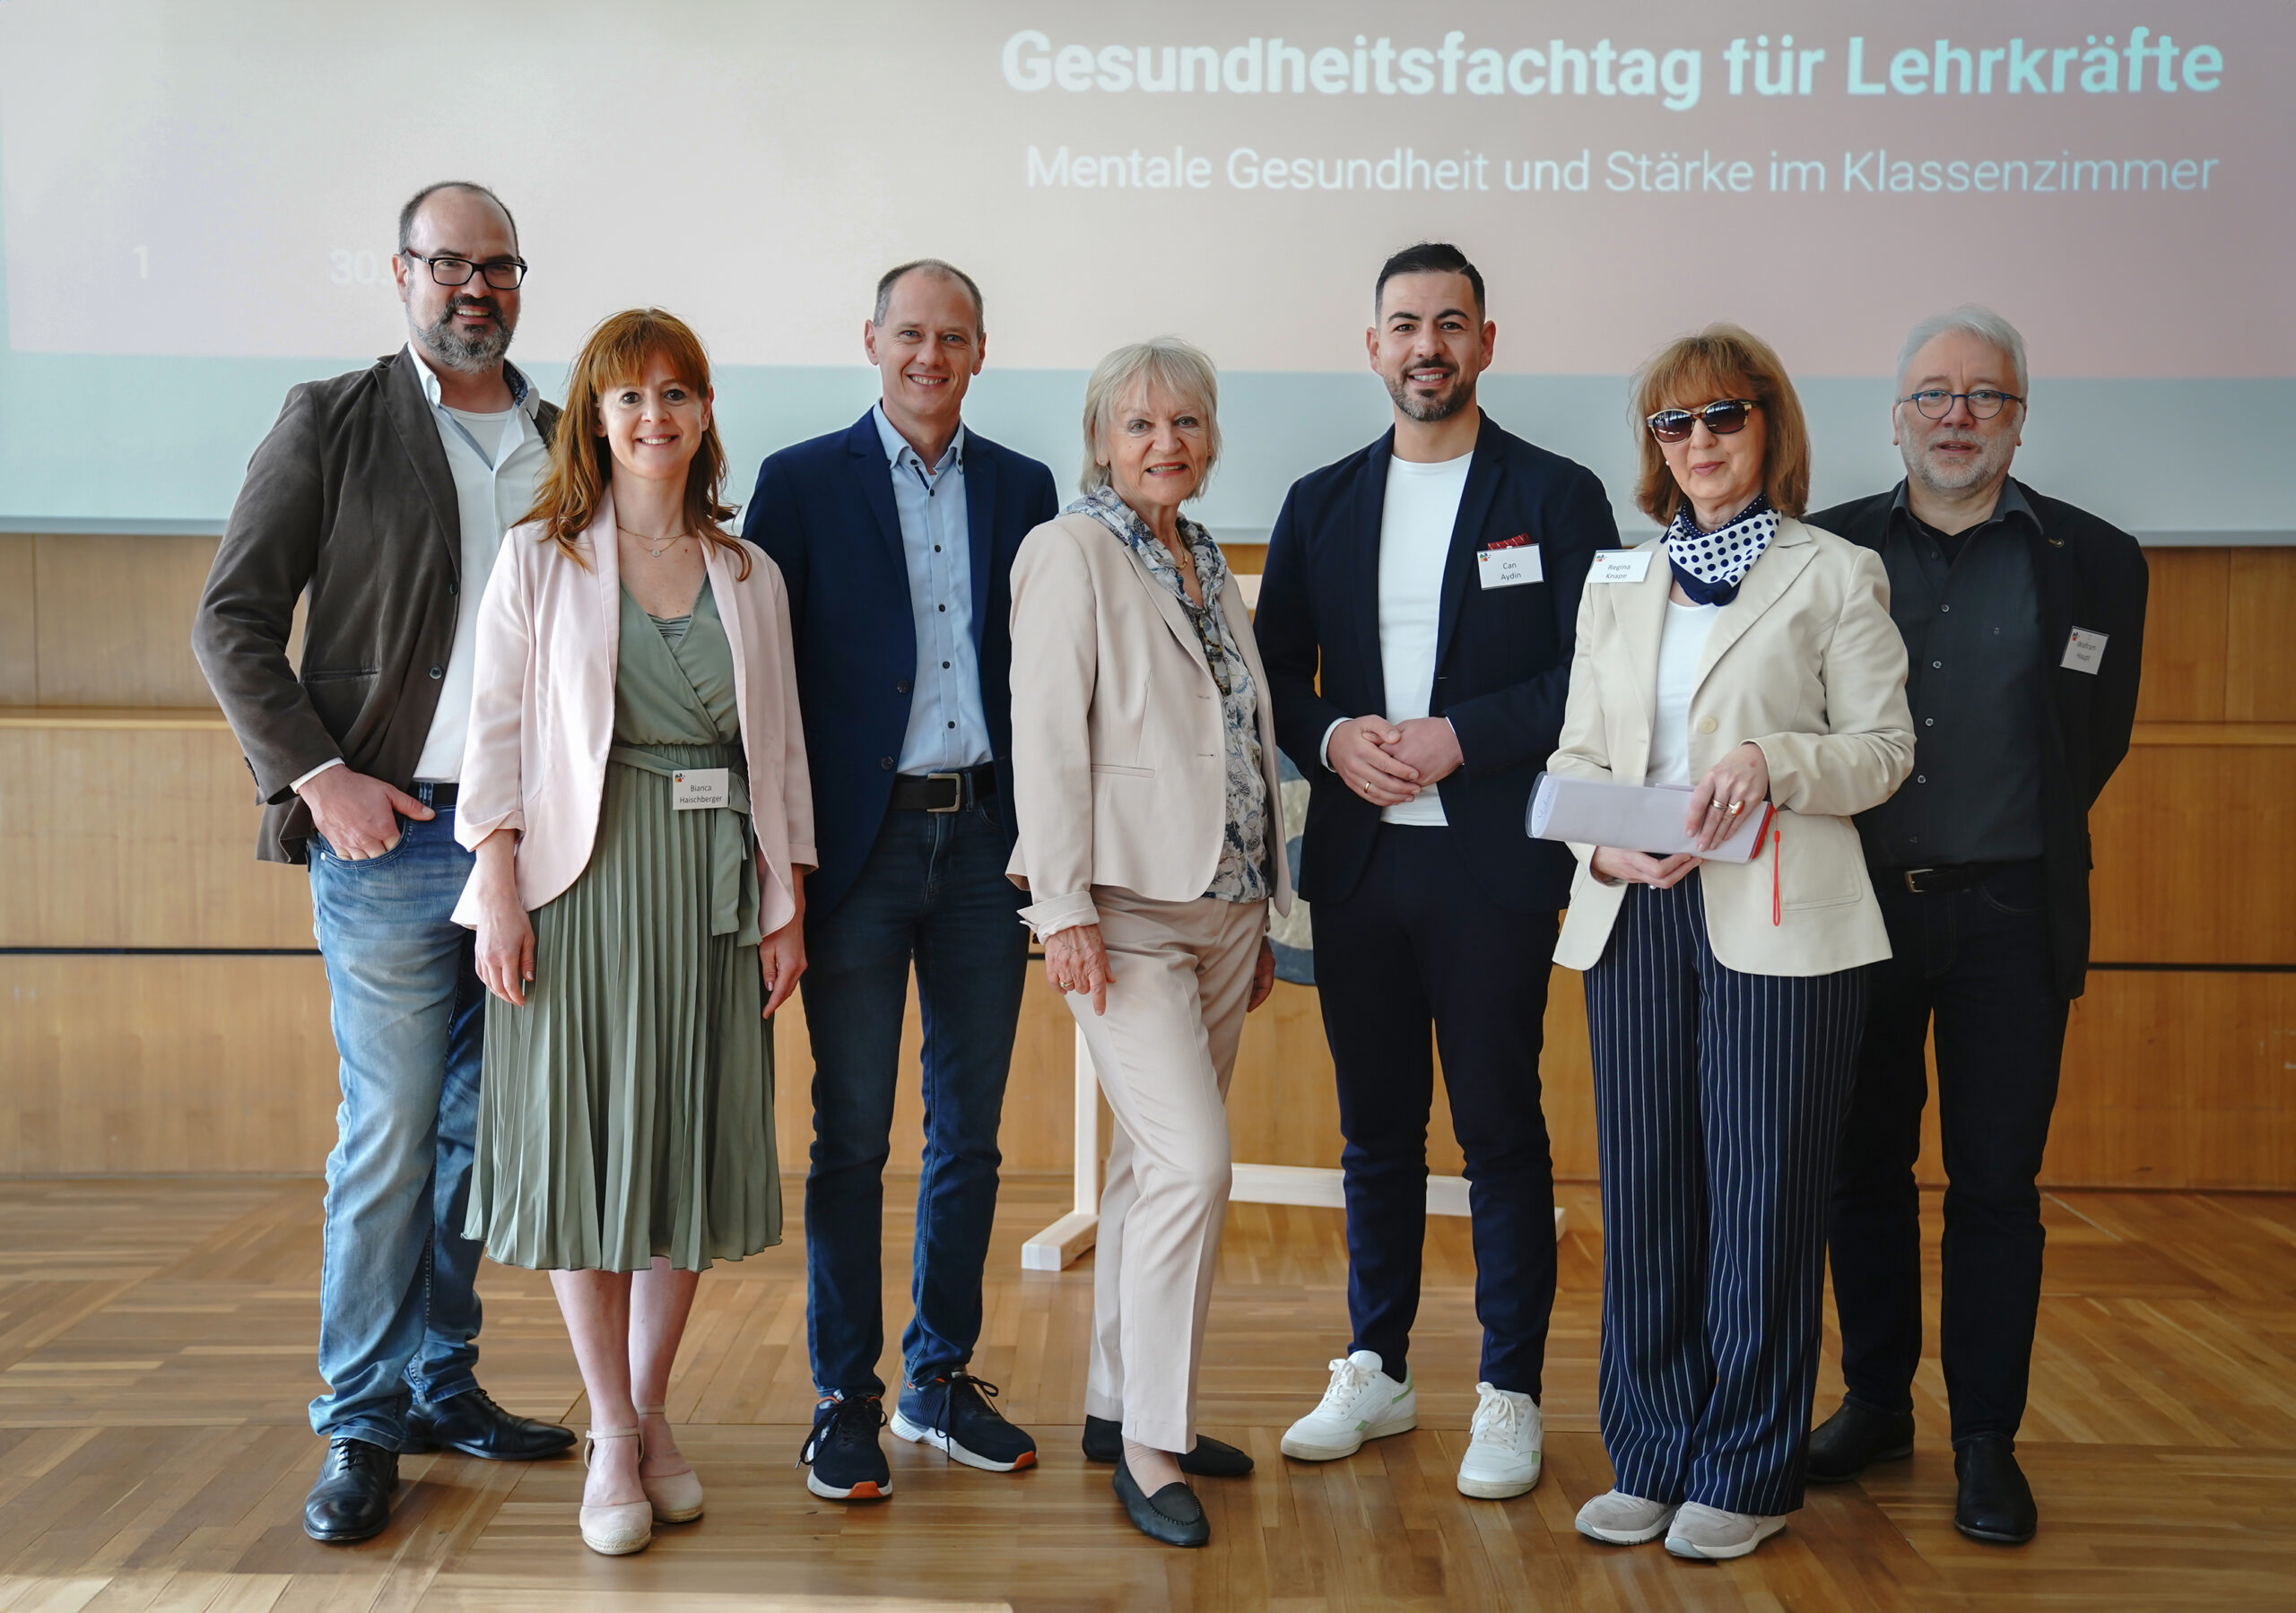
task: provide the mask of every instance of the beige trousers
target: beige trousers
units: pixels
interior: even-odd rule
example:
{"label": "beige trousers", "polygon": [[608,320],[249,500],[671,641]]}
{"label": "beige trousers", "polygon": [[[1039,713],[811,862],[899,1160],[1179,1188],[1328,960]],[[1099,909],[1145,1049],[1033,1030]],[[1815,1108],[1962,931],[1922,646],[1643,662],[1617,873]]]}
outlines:
{"label": "beige trousers", "polygon": [[1112,976],[1103,1017],[1094,1015],[1089,996],[1068,995],[1115,1119],[1097,1233],[1094,1327],[1085,1401],[1090,1415],[1121,1420],[1126,1436],[1152,1448],[1184,1453],[1195,1444],[1194,1414],[1204,1328],[1232,1175],[1225,1095],[1233,1071],[1265,921],[1265,902],[1154,901],[1098,886],[1092,892]]}

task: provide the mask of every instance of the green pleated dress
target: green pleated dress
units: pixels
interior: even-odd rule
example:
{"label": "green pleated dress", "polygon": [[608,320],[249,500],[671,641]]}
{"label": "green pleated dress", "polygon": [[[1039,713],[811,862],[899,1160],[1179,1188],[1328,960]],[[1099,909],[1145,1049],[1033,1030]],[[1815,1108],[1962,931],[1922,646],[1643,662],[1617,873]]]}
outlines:
{"label": "green pleated dress", "polygon": [[[746,804],[731,646],[706,583],[689,620],[660,622],[622,592],[613,732],[592,859],[571,887],[535,913],[535,970],[524,1009],[488,997],[479,1117],[466,1228],[498,1262],[526,1268],[637,1270],[661,1255],[683,1270],[750,1255],[781,1241],[781,1205],[774,1128],[772,1040],[761,1016],[758,881]],[[708,767],[735,769],[734,808],[675,811],[672,771]]]}

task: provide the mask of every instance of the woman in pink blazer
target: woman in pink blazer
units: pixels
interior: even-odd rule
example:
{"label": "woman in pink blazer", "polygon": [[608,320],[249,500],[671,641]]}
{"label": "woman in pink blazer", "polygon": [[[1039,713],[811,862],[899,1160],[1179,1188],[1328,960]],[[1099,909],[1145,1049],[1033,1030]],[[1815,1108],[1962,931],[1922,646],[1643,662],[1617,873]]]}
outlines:
{"label": "woman in pink blazer", "polygon": [[700,1517],[702,1492],[665,1415],[665,1387],[701,1269],[780,1241],[770,1019],[803,973],[803,876],[816,862],[786,593],[773,561],[723,531],[722,469],[706,355],[689,328],[649,308],[613,315],[593,333],[572,367],[564,419],[534,512],[507,538],[482,606],[457,833],[476,864],[455,917],[475,929],[478,973],[491,993],[467,1228],[500,1262],[550,1270],[585,1382],[592,1420],[581,1526],[586,1543],[608,1555],[641,1549],[655,1524]]}

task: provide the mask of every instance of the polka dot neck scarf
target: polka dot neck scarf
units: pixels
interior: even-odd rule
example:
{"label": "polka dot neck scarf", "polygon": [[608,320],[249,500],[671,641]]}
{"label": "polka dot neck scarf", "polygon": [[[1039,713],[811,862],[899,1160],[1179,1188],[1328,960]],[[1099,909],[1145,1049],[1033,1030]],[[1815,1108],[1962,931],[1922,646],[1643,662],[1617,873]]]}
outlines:
{"label": "polka dot neck scarf", "polygon": [[1760,557],[1777,531],[1780,519],[1764,494],[1760,494],[1735,516],[1710,532],[1699,528],[1692,507],[1686,501],[1665,533],[1665,543],[1676,583],[1699,604],[1726,604],[1735,598],[1744,576]]}

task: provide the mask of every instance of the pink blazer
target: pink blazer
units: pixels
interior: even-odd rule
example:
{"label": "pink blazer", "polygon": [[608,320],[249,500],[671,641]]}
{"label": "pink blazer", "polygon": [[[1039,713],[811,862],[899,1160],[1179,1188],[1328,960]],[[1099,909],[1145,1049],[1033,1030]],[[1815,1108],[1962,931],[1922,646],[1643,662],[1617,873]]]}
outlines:
{"label": "pink blazer", "polygon": [[[469,849],[505,826],[517,831],[517,872],[521,905],[534,911],[566,890],[586,868],[594,848],[613,723],[621,586],[610,495],[581,542],[587,569],[542,537],[539,524],[518,526],[507,536],[478,613],[473,706],[457,800],[457,838]],[[737,712],[746,757],[760,877],[760,929],[770,935],[795,915],[797,870],[815,865],[811,790],[799,713],[786,585],[772,559],[745,542],[752,564],[747,580],[737,580],[728,556],[718,545],[706,545],[706,575],[733,652]],[[475,897],[468,886],[452,916],[475,929]]]}

